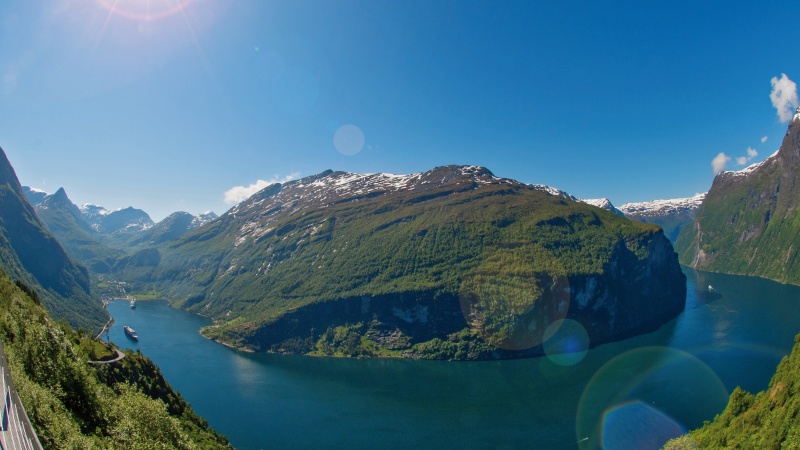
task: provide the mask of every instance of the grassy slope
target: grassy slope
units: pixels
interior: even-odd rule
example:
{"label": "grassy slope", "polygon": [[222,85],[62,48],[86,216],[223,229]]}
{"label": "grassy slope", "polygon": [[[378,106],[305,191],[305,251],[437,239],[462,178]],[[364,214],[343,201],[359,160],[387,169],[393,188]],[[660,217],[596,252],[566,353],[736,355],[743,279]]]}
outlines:
{"label": "grassy slope", "polygon": [[0,274],[0,336],[3,340],[15,384],[25,407],[45,448],[81,449],[98,448],[209,448],[230,448],[225,438],[215,433],[168,384],[152,362],[139,354],[128,353],[122,361],[110,365],[92,366],[85,364],[89,357],[86,349],[93,347],[87,338],[53,322],[38,302],[4,276]]}

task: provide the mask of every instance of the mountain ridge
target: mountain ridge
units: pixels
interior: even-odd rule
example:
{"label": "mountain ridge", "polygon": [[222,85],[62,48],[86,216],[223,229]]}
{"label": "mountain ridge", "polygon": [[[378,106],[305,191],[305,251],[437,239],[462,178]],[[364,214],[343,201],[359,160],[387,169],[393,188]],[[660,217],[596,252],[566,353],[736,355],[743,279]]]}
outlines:
{"label": "mountain ridge", "polygon": [[4,151],[0,148],[0,220],[0,265],[8,275],[32,287],[41,298],[43,303],[54,317],[64,319],[74,326],[81,326],[90,330],[99,330],[108,317],[99,300],[92,294],[88,270],[74,261],[63,248],[29,203],[15,172]]}
{"label": "mountain ridge", "polygon": [[[543,311],[517,317],[507,311],[487,320],[480,311],[487,306],[488,285],[512,292],[520,287],[501,280],[518,278],[508,270],[529,274],[528,289],[539,293],[522,301],[535,303],[537,298],[573,305],[571,314],[580,319],[598,342],[658,323],[682,310],[686,283],[652,280],[650,273],[670,274],[664,280],[684,280],[670,243],[655,226],[631,222],[617,215],[576,201],[561,191],[502,178],[479,166],[441,166],[426,172],[407,175],[353,173],[328,171],[298,180],[268,186],[203,227],[190,231],[174,242],[159,246],[149,269],[140,268],[134,279],[160,285],[178,306],[214,318],[216,325],[203,331],[209,337],[263,351],[309,337],[308,330],[317,329],[317,339],[327,326],[344,326],[364,319],[359,311],[374,315],[382,325],[361,330],[379,340],[397,330],[419,344],[424,339],[449,339],[448,335],[472,327],[472,333],[489,333],[501,358],[516,354],[501,347],[523,335],[519,328]],[[308,320],[313,316],[325,317],[319,307],[334,317],[328,324]],[[557,293],[569,278],[570,300]],[[637,280],[622,281],[624,272],[639,273]],[[591,317],[589,305],[605,313]],[[461,304],[465,298],[478,299],[475,304]],[[284,319],[296,324],[289,330]],[[640,297],[646,290],[653,298]]]}

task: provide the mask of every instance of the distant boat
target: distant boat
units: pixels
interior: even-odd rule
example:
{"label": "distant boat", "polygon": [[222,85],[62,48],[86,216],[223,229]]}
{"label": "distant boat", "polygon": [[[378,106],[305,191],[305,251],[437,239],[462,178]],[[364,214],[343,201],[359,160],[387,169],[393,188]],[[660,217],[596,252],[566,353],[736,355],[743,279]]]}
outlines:
{"label": "distant boat", "polygon": [[130,307],[131,309],[135,309],[136,307],[136,303],[135,299],[131,299],[130,302]]}
{"label": "distant boat", "polygon": [[136,331],[129,326],[126,325],[123,327],[125,332],[128,337],[136,341],[138,341],[138,336],[136,333]]}
{"label": "distant boat", "polygon": [[715,290],[712,285],[709,284],[708,286],[708,290],[711,292],[715,291]]}

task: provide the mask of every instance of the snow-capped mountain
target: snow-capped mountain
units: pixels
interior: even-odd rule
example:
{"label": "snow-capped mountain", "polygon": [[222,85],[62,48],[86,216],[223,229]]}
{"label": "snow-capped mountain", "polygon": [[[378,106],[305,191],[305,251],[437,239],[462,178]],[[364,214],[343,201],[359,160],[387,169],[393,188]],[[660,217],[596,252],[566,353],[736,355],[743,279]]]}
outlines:
{"label": "snow-capped mountain", "polygon": [[704,193],[699,193],[692,197],[661,200],[657,200],[642,202],[627,203],[619,207],[619,208],[626,217],[642,219],[640,218],[659,217],[681,213],[694,213],[701,205],[706,194]]}
{"label": "snow-capped mountain", "polygon": [[126,233],[143,231],[152,227],[154,223],[147,213],[142,210],[131,207],[117,209],[110,211],[101,206],[90,204],[84,204],[80,209],[85,221],[90,224],[92,228],[101,233],[108,234],[121,232]]}
{"label": "snow-capped mountain", "polygon": [[614,206],[609,199],[605,198],[600,198],[596,199],[579,199],[579,201],[589,204],[596,207],[610,211],[621,216],[625,216],[625,214]]}
{"label": "snow-capped mountain", "polygon": [[426,172],[401,175],[385,173],[362,174],[327,170],[317,175],[281,184],[270,185],[234,207],[226,213],[234,215],[255,208],[260,208],[267,199],[273,202],[279,197],[282,202],[279,206],[283,208],[305,204],[335,204],[343,200],[356,201],[361,197],[369,198],[401,191],[418,191],[436,187],[442,184],[451,184],[462,189],[478,189],[481,185],[502,184],[524,186],[556,196],[576,201],[575,197],[561,190],[541,184],[524,184],[514,180],[497,177],[488,169],[478,166],[442,166]]}
{"label": "snow-capped mountain", "polygon": [[618,207],[627,218],[660,225],[669,239],[674,243],[682,229],[687,225],[693,223],[699,209],[702,204],[706,194],[701,192],[693,197],[628,203]]}
{"label": "snow-capped mountain", "polygon": [[133,246],[152,246],[175,240],[189,231],[209,222],[217,217],[215,213],[210,211],[197,215],[193,215],[186,212],[175,212],[145,231],[135,234],[133,238],[128,243]]}
{"label": "snow-capped mountain", "polygon": [[22,186],[22,190],[29,202],[32,206],[36,206],[43,202],[46,197],[50,195],[49,193],[43,190],[26,186]]}
{"label": "snow-capped mountain", "polygon": [[[327,170],[317,175],[287,182],[283,184],[274,184],[266,187],[248,199],[233,207],[227,214],[235,215],[256,208],[261,208],[263,203],[268,199],[273,202],[278,200],[282,209],[310,204],[318,205],[335,204],[342,200],[355,201],[362,197],[368,198],[405,190],[414,191],[424,190],[446,184],[462,185],[463,189],[477,188],[481,185],[501,183],[512,184],[522,184],[512,180],[495,177],[488,169],[477,166],[443,166],[428,172],[400,175],[386,173],[362,174]],[[538,190],[552,189],[545,186],[533,187]]]}
{"label": "snow-capped mountain", "polygon": [[219,217],[218,215],[212,211],[206,211],[206,212],[195,215],[190,225],[189,229],[193,229],[197,227],[201,226]]}

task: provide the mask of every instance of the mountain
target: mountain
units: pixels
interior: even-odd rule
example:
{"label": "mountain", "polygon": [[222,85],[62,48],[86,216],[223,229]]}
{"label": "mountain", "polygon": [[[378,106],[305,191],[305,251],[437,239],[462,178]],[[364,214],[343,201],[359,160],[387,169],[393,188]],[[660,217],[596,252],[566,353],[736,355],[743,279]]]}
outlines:
{"label": "mountain", "polygon": [[625,216],[625,214],[614,206],[609,199],[605,198],[601,198],[597,199],[580,199],[579,201],[583,202],[608,211],[612,212],[621,216]]}
{"label": "mountain", "polygon": [[95,273],[105,274],[110,272],[117,258],[125,254],[123,250],[114,247],[104,242],[104,237],[87,223],[78,207],[70,199],[62,187],[55,193],[44,197],[34,208],[39,216],[71,256],[87,266]]}
{"label": "mountain", "polygon": [[155,246],[167,242],[174,241],[187,232],[207,223],[218,217],[215,213],[209,211],[198,215],[193,215],[186,212],[176,212],[172,214],[153,226],[137,234],[134,238],[130,240],[130,244],[134,246]]}
{"label": "mountain", "polygon": [[661,225],[669,239],[674,243],[682,229],[688,225],[692,225],[695,217],[706,195],[705,192],[692,197],[631,203],[623,204],[619,209],[625,217],[634,220]]}
{"label": "mountain", "polygon": [[54,317],[64,319],[74,326],[81,326],[89,330],[99,330],[107,319],[107,315],[99,300],[93,296],[90,290],[90,282],[87,269],[77,264],[64,250],[36,213],[26,197],[13,169],[4,152],[0,148],[0,268],[11,277],[22,282],[31,287]]}
{"label": "mountain", "polygon": [[45,191],[39,189],[23,186],[23,192],[31,205],[36,206],[42,202],[49,194]]}
{"label": "mountain", "polygon": [[190,226],[189,225],[189,230],[193,229],[199,226],[201,226],[219,217],[218,215],[212,211],[207,211],[194,216],[193,215],[193,220]]}
{"label": "mountain", "polygon": [[137,280],[157,284],[183,308],[212,317],[216,324],[203,330],[205,335],[229,344],[254,350],[333,354],[342,350],[364,356],[389,353],[399,356],[468,359],[534,355],[548,324],[567,317],[581,322],[594,344],[655,327],[678,314],[685,303],[685,280],[671,245],[658,227],[633,221],[576,201],[558,191],[497,177],[484,167],[448,166],[413,175],[361,174],[328,171],[296,181],[268,186],[215,220],[182,236],[175,242],[161,245],[148,260],[156,265]]}
{"label": "mountain", "polygon": [[800,170],[800,111],[791,121],[779,150],[763,161],[740,171],[726,171],[717,175],[697,214],[697,218],[693,227],[683,229],[676,243],[682,263],[704,270],[760,276],[782,282],[800,284],[800,259],[797,254],[800,243],[800,187],[798,177]]}
{"label": "mountain", "polygon": [[109,211],[99,205],[85,204],[80,209],[86,222],[96,231],[103,234],[128,233],[134,233],[143,231],[152,227],[154,223],[147,213],[140,209],[129,207]]}

